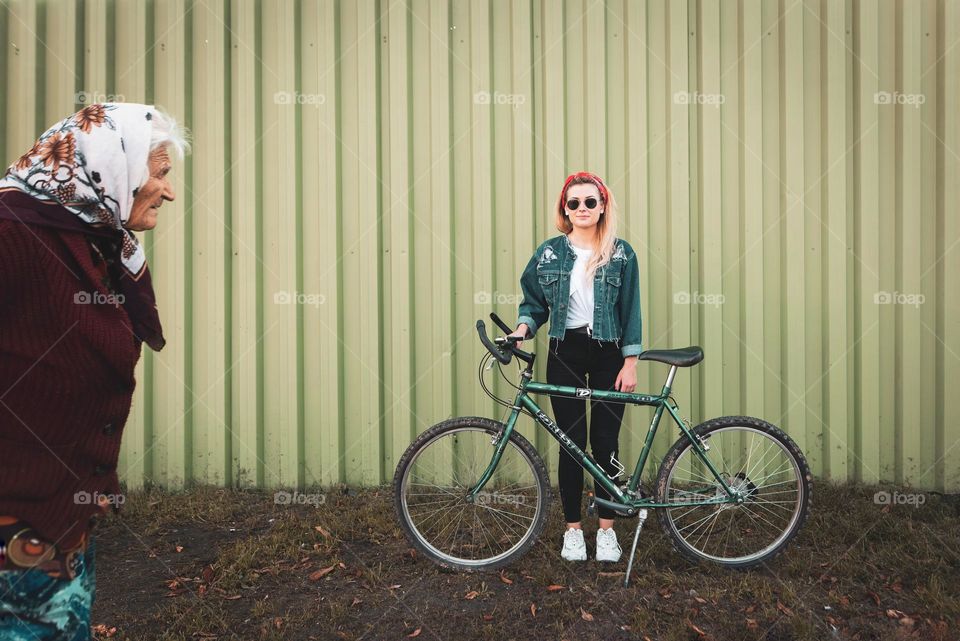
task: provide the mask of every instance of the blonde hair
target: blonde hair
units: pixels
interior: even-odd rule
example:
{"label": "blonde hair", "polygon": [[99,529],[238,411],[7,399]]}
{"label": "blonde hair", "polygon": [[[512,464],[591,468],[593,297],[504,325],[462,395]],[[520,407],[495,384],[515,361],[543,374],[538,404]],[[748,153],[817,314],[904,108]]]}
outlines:
{"label": "blonde hair", "polygon": [[592,240],[593,252],[586,266],[586,273],[588,278],[592,278],[598,268],[608,263],[614,254],[618,217],[618,208],[612,192],[608,189],[600,177],[589,172],[578,172],[568,176],[558,197],[555,208],[556,228],[566,236],[573,230],[573,226],[565,212],[566,194],[570,186],[578,184],[592,184],[598,189],[604,210],[599,219],[595,229],[595,234]]}

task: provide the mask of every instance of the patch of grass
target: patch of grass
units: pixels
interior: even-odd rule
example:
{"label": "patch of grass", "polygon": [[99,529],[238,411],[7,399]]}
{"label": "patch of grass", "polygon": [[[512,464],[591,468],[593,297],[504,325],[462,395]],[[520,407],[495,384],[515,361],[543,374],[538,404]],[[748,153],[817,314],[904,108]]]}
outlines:
{"label": "patch of grass", "polygon": [[[927,494],[923,506],[879,505],[873,499],[879,488],[816,482],[810,519],[788,550],[769,565],[748,571],[732,571],[710,564],[692,564],[675,552],[652,511],[641,535],[629,588],[622,585],[635,520],[618,521],[616,528],[625,555],[618,564],[568,563],[558,558],[564,522],[556,499],[544,535],[527,555],[500,573],[469,574],[444,571],[415,553],[396,522],[390,489],[313,488],[299,491],[325,495],[317,505],[277,505],[272,492],[199,487],[180,493],[151,488],[128,494],[122,522],[115,519],[98,528],[98,589],[93,620],[119,630],[111,639],[356,639],[405,638],[420,628],[417,639],[639,639],[753,639],[898,638],[913,635],[935,641],[960,638],[960,503],[955,497]],[[592,556],[597,523],[588,518],[584,523],[588,550]]]}

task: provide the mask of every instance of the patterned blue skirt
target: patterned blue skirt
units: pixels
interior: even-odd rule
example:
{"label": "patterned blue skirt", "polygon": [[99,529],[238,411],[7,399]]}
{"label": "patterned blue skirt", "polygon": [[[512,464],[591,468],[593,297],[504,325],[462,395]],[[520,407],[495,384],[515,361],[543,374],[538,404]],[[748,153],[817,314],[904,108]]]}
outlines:
{"label": "patterned blue skirt", "polygon": [[87,550],[80,560],[76,577],[71,580],[53,578],[38,570],[10,570],[0,571],[0,638],[4,641],[86,641],[90,639],[90,619],[95,590],[95,543],[91,537]]}

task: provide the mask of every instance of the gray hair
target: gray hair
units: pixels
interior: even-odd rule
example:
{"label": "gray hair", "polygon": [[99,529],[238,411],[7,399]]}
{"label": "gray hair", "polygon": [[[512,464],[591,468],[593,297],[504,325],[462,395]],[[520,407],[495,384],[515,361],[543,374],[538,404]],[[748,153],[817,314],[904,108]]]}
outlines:
{"label": "gray hair", "polygon": [[189,132],[170,115],[159,108],[154,107],[149,151],[152,152],[156,149],[163,146],[169,146],[178,158],[182,160],[185,154],[190,152],[191,145],[189,138]]}

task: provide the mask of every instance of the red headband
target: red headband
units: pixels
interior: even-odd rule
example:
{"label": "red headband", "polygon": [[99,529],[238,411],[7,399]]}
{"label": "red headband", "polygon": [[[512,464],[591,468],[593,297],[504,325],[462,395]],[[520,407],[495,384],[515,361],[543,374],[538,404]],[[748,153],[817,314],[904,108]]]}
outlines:
{"label": "red headband", "polygon": [[561,192],[561,200],[563,199],[569,186],[574,179],[580,178],[584,178],[595,185],[598,189],[602,198],[605,203],[609,202],[609,195],[605,185],[600,177],[590,172],[577,172],[567,177]]}

